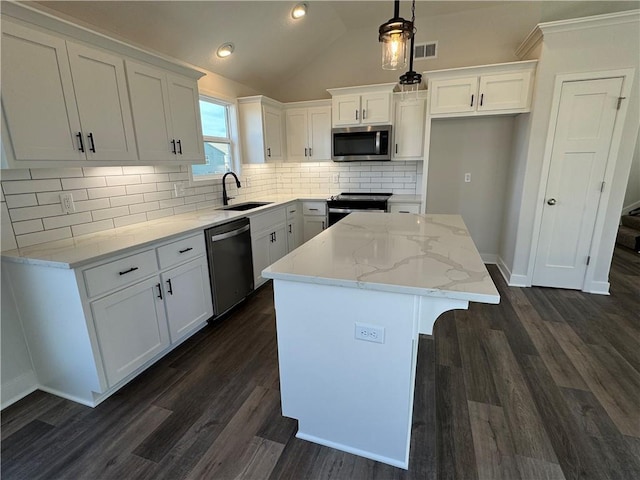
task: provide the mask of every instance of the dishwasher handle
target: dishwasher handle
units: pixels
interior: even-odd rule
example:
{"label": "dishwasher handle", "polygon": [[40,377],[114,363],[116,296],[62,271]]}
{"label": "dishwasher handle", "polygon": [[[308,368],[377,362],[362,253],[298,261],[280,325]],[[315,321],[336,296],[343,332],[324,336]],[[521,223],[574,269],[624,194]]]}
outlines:
{"label": "dishwasher handle", "polygon": [[219,234],[211,236],[211,241],[214,242],[218,241],[237,236],[249,230],[251,225],[247,225],[243,227],[242,228]]}

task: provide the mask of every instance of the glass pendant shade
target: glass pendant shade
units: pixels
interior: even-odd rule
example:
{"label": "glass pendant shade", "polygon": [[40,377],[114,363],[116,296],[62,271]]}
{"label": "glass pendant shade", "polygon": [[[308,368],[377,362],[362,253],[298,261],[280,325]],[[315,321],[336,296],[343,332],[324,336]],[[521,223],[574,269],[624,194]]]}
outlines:
{"label": "glass pendant shade", "polygon": [[385,70],[395,70],[404,69],[407,65],[407,45],[413,34],[413,22],[411,22],[399,17],[399,0],[394,1],[394,17],[379,27],[379,40],[382,44],[382,68]]}

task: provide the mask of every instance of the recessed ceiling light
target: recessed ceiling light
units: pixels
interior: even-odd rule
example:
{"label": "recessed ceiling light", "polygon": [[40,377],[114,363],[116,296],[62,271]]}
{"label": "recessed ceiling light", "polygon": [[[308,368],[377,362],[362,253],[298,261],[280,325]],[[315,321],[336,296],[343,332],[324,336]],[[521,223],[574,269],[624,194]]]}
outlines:
{"label": "recessed ceiling light", "polygon": [[217,56],[222,58],[227,57],[233,53],[234,49],[234,45],[231,43],[226,43],[222,45],[217,49]]}
{"label": "recessed ceiling light", "polygon": [[305,3],[299,3],[292,9],[291,16],[295,19],[299,19],[305,16],[307,11],[308,5]]}

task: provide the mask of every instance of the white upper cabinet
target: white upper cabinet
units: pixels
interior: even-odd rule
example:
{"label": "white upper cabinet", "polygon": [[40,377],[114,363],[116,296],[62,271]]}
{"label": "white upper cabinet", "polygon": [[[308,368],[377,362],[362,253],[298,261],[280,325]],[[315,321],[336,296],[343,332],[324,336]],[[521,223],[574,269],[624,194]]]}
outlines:
{"label": "white upper cabinet", "polygon": [[284,117],[281,103],[263,96],[238,98],[238,106],[242,155],[242,163],[259,163],[283,161],[286,157],[284,134]]}
{"label": "white upper cabinet", "polygon": [[420,97],[411,99],[402,99],[400,94],[396,94],[394,123],[393,128],[394,142],[392,158],[395,160],[414,160],[423,158],[426,111],[425,112],[426,98],[421,92]]}
{"label": "white upper cabinet", "polygon": [[127,60],[127,78],[131,95],[131,104],[138,143],[138,150],[141,161],[200,162],[204,162],[204,147],[202,135],[197,85],[195,80],[168,73],[158,68]]}
{"label": "white upper cabinet", "polygon": [[2,22],[2,104],[5,112],[10,141],[16,166],[28,167],[65,165],[92,164],[102,161],[130,163],[136,160],[137,156],[123,62],[119,57],[9,22]]}
{"label": "white upper cabinet", "polygon": [[112,161],[129,163],[137,161],[137,154],[125,75],[123,58],[111,54],[67,41],[67,48],[82,130],[85,140],[84,148],[88,160]]}
{"label": "white upper cabinet", "polygon": [[331,106],[323,106],[292,108],[286,109],[286,131],[288,160],[297,162],[304,161],[325,161],[331,159]]}
{"label": "white upper cabinet", "polygon": [[466,116],[500,114],[514,114],[528,112],[530,108],[534,75],[537,61],[524,61],[502,64],[425,72],[428,82],[428,89],[430,97],[429,112],[431,116]]}
{"label": "white upper cabinet", "polygon": [[[3,8],[2,25],[2,106],[4,117],[2,143],[6,157],[3,168],[17,168],[149,164],[167,161],[190,163],[204,163],[204,148],[200,123],[197,81],[200,73],[146,53],[74,25],[30,11],[16,3]],[[143,62],[149,68],[137,70],[129,68],[131,58]]]}
{"label": "white upper cabinet", "polygon": [[352,87],[329,89],[328,91],[332,96],[332,123],[333,127],[357,125],[391,124],[391,116],[392,92],[397,84],[387,84]]}

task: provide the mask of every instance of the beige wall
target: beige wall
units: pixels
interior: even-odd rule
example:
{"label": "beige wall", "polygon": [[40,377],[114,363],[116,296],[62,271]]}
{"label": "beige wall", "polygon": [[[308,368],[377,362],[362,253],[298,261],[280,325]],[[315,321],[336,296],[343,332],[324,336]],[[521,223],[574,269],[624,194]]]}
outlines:
{"label": "beige wall", "polygon": [[640,208],[640,136],[638,136],[636,143],[626,191],[623,204],[623,213],[627,213],[630,209]]}
{"label": "beige wall", "polygon": [[534,223],[550,114],[556,76],[562,74],[602,71],[625,68],[635,68],[635,76],[628,101],[628,111],[617,160],[606,211],[600,249],[597,253],[596,268],[593,282],[599,282],[603,285],[607,283],[617,228],[637,137],[640,114],[638,92],[638,69],[640,62],[640,27],[636,22],[545,34],[536,76],[536,88],[532,108],[526,168],[522,182],[522,203],[516,227],[515,245],[504,245],[506,250],[514,248],[513,264],[507,266],[517,277],[530,278],[529,260],[533,241]]}
{"label": "beige wall", "polygon": [[[494,117],[444,119],[432,121],[431,132],[431,146],[429,156],[426,205],[427,213],[461,214],[479,251],[485,261],[494,263],[497,257],[507,189],[507,174],[509,167],[515,117],[503,116]],[[465,173],[471,173],[471,182],[466,184],[464,180]]]}

